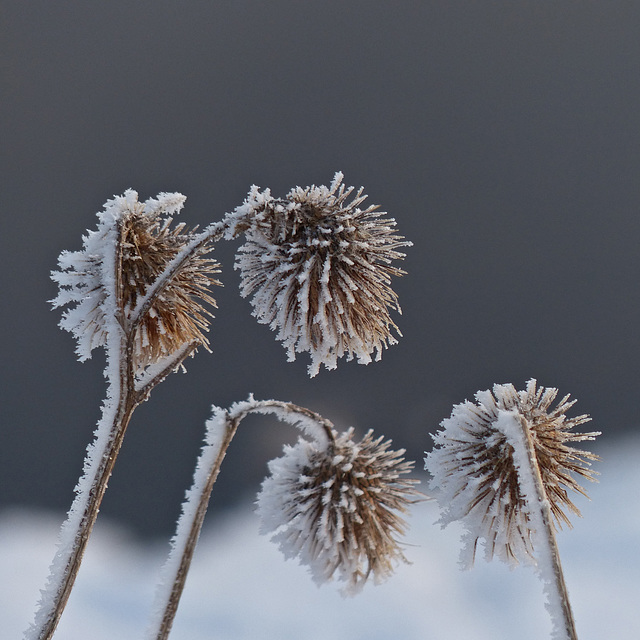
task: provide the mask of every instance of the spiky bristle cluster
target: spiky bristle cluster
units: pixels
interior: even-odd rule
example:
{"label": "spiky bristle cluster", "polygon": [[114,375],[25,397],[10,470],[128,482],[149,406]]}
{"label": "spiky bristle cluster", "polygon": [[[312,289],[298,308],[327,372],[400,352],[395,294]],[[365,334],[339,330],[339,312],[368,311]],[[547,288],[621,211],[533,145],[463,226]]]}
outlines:
{"label": "spiky bristle cluster", "polygon": [[394,232],[395,221],[373,206],[359,209],[366,197],[361,187],[354,195],[354,187],[344,188],[341,173],[337,173],[331,186],[295,188],[283,199],[274,199],[268,191],[260,192],[255,187],[240,210],[242,223],[235,228],[246,233],[246,243],[240,248],[236,265],[241,271],[241,292],[243,296],[252,295],[251,302],[258,321],[276,330],[292,361],[296,353],[309,352],[311,356],[310,375],[316,375],[322,363],[329,369],[335,368],[338,357],[357,358],[360,363],[370,363],[373,352],[378,360],[384,348],[397,342],[392,332],[402,335],[388,313],[392,309],[400,312],[397,296],[390,285],[391,277],[403,274],[392,262],[405,256],[397,250],[410,244]]}
{"label": "spiky bristle cluster", "polygon": [[396,537],[404,533],[406,524],[400,514],[406,513],[408,505],[416,500],[419,493],[414,489],[415,480],[400,478],[411,470],[414,463],[403,461],[404,450],[389,450],[390,441],[374,437],[370,430],[358,444],[353,439],[353,429],[338,436],[325,450],[302,438],[294,447],[285,446],[285,455],[268,464],[271,474],[264,482],[257,501],[263,533],[274,533],[273,538],[287,557],[296,557],[309,566],[314,580],[320,583],[330,580],[335,575],[346,584],[345,592],[354,593],[360,590],[370,575],[379,583],[393,573],[395,562],[406,561]]}
{"label": "spiky bristle cluster", "polygon": [[517,411],[523,424],[530,432],[546,496],[557,525],[570,524],[567,511],[580,515],[579,511],[570,498],[567,490],[587,495],[574,476],[592,480],[594,474],[588,462],[598,458],[594,454],[574,448],[565,443],[595,439],[598,433],[573,433],[574,428],[590,420],[585,414],[570,419],[565,413],[576,403],[565,396],[552,408],[558,390],[552,388],[536,387],[536,380],[530,380],[525,391],[518,391],[510,384],[494,386],[491,390],[476,393],[476,403],[467,402],[455,406],[450,417],[441,423],[442,430],[433,435],[435,446],[425,459],[425,467],[433,475],[432,488],[439,488],[438,500],[442,508],[442,526],[461,519],[467,529],[466,544],[463,550],[463,564],[470,565],[473,561],[478,541],[484,539],[487,559],[496,556],[509,563],[533,562],[532,533],[511,445],[496,425],[500,413]]}
{"label": "spiky bristle cluster", "polygon": [[[106,344],[108,334],[116,321],[125,325],[140,300],[177,254],[193,239],[194,231],[186,231],[184,223],[171,228],[172,214],[179,213],[186,198],[180,194],[162,193],[158,198],[140,202],[136,191],[128,190],[124,195],[108,201],[99,216],[98,229],[85,235],[83,251],[62,253],[59,260],[60,270],[52,273],[52,278],[60,285],[60,293],[53,302],[53,306],[74,305],[63,313],[61,326],[74,334],[78,341],[77,351],[81,360],[88,358],[94,348]],[[220,271],[215,260],[203,257],[211,248],[205,246],[193,254],[167,282],[138,325],[135,337],[133,356],[135,367],[142,368],[190,343],[209,345],[205,335],[211,313],[205,305],[216,307],[215,301],[209,292],[210,287],[220,283],[212,276]]]}
{"label": "spiky bristle cluster", "polygon": [[[141,323],[136,336],[136,353],[138,364],[143,366],[173,352],[184,344],[195,342],[208,348],[208,341],[205,335],[212,314],[205,305],[216,308],[216,301],[210,294],[210,287],[221,283],[212,276],[221,270],[215,260],[203,257],[202,251],[193,255],[166,285],[163,292],[155,301]],[[169,263],[192,239],[194,231],[186,231],[184,222],[171,228],[172,218],[162,218],[156,210],[147,211],[139,202],[121,221],[122,263],[122,303],[127,313],[133,310],[141,297],[145,295],[147,288],[164,270]]]}

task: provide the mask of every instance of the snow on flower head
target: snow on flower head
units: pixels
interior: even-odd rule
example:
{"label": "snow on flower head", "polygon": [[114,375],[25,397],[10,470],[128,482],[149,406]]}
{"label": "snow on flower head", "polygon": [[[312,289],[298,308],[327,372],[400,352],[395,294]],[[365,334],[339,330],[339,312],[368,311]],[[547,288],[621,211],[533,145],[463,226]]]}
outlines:
{"label": "snow on flower head", "polygon": [[335,368],[339,357],[357,358],[360,363],[370,363],[374,351],[378,360],[384,348],[397,342],[391,331],[401,334],[389,314],[390,308],[400,312],[397,296],[390,286],[391,277],[405,273],[390,263],[405,256],[397,249],[411,245],[393,231],[395,222],[373,205],[362,210],[360,206],[366,198],[361,187],[354,195],[354,187],[344,188],[341,173],[337,173],[331,186],[296,187],[283,199],[274,199],[268,190],[263,192],[253,188],[244,204],[231,215],[235,220],[234,233],[246,232],[246,242],[239,250],[236,266],[241,272],[241,292],[244,297],[252,295],[251,302],[257,319],[278,332],[277,337],[287,349],[289,360],[294,360],[296,353],[309,352],[311,356],[310,375],[315,375],[322,363],[329,369]]}
{"label": "snow on flower head", "polygon": [[273,533],[273,538],[287,558],[299,557],[301,562],[308,565],[315,582],[322,583],[328,581],[335,575],[346,584],[345,593],[353,594],[360,590],[371,574],[377,583],[389,577],[398,561],[406,561],[395,536],[404,534],[406,524],[401,516],[418,495],[413,480],[399,478],[411,470],[413,463],[403,461],[404,450],[389,450],[390,441],[382,442],[382,438],[375,439],[370,430],[359,444],[353,440],[353,429],[337,436],[327,447],[301,438],[294,447],[286,446],[284,456],[269,463],[270,476],[264,480],[257,502],[262,533]]}
{"label": "snow on flower head", "polygon": [[565,443],[594,439],[598,433],[572,433],[575,427],[591,420],[586,414],[569,419],[565,413],[576,403],[565,396],[552,408],[558,390],[552,388],[536,387],[536,380],[530,380],[525,391],[516,391],[512,384],[495,385],[493,389],[476,393],[476,403],[467,402],[454,406],[451,417],[441,423],[442,430],[433,435],[435,446],[425,459],[425,467],[433,476],[431,488],[441,488],[437,497],[442,509],[440,522],[443,526],[460,519],[467,529],[461,560],[464,566],[470,566],[473,562],[478,541],[484,539],[486,556],[489,561],[494,555],[513,566],[519,563],[534,563],[532,533],[524,497],[514,459],[514,450],[497,423],[499,418],[510,413],[517,416],[532,438],[545,492],[557,525],[570,524],[566,510],[581,515],[569,497],[567,489],[587,495],[575,479],[575,475],[592,480],[594,474],[588,461],[598,459],[594,454],[571,447]]}
{"label": "snow on flower head", "polygon": [[[68,306],[59,325],[73,334],[78,342],[76,350],[81,361],[89,358],[93,349],[106,344],[109,331],[116,321],[125,322],[149,287],[193,236],[182,223],[171,229],[172,218],[183,206],[186,197],[177,193],[162,193],[155,199],[140,202],[136,191],[128,190],[123,195],[109,200],[98,214],[98,228],[84,236],[82,251],[61,253],[59,260],[60,270],[52,272],[52,277],[59,285],[59,294],[52,302],[54,307]],[[143,367],[154,362],[185,344],[193,342],[207,346],[208,342],[202,332],[207,330],[210,313],[202,303],[215,307],[215,300],[209,295],[209,286],[219,283],[211,276],[219,271],[217,263],[201,256],[211,249],[204,248],[187,261],[166,285],[142,320],[136,333],[134,357],[137,366]]]}

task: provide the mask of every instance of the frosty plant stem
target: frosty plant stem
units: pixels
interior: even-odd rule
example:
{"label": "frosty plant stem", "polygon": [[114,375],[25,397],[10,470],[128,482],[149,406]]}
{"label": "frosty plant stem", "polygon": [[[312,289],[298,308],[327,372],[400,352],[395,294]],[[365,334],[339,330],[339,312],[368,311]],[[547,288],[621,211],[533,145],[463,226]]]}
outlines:
{"label": "frosty plant stem", "polygon": [[243,418],[252,413],[274,413],[280,418],[300,427],[315,438],[328,443],[334,441],[334,429],[332,423],[321,416],[305,408],[289,403],[274,400],[264,401],[250,401],[235,404],[228,412],[214,407],[214,415],[207,423],[207,431],[205,443],[197,463],[192,487],[187,493],[177,525],[176,533],[171,542],[171,551],[163,570],[154,608],[156,615],[147,632],[148,639],[166,640],[170,633],[209,503],[212,490],[228,448]]}
{"label": "frosty plant stem", "polygon": [[[94,442],[89,450],[85,464],[85,472],[78,485],[77,494],[61,533],[60,543],[34,625],[31,637],[44,640],[52,637],[68,600],[74,583],[110,477],[128,425],[134,410],[144,399],[151,389],[149,384],[139,391],[135,389],[130,375],[126,375],[124,370],[130,371],[129,360],[124,356],[124,366],[120,368],[113,395],[109,395],[117,404],[114,411],[105,403],[103,417],[97,429]],[[193,351],[196,345],[188,345],[170,365],[154,376],[154,385],[163,379]],[[127,352],[131,340],[125,340],[122,351]]]}
{"label": "frosty plant stem", "polygon": [[425,458],[425,468],[434,476],[430,486],[441,489],[437,497],[441,507],[440,523],[444,526],[459,519],[466,529],[460,563],[467,568],[473,564],[479,540],[484,540],[486,559],[491,560],[495,555],[512,566],[522,563],[533,565],[542,581],[553,629],[552,637],[556,640],[576,640],[577,636],[561,565],[555,534],[556,524],[571,524],[565,510],[581,515],[569,497],[567,489],[587,495],[574,476],[594,480],[590,464],[598,456],[570,446],[566,443],[593,440],[599,432],[575,433],[573,428],[590,420],[586,414],[570,418],[565,414],[576,403],[565,396],[553,407],[557,389],[538,387],[535,380],[530,380],[525,390],[517,391],[511,384],[494,385],[493,390],[480,391],[475,394],[476,403],[467,402],[454,406],[451,416],[441,422],[442,429],[433,436],[435,447]]}
{"label": "frosty plant stem", "polygon": [[515,411],[507,412],[501,411],[495,425],[497,430],[502,432],[513,449],[514,464],[519,477],[522,496],[526,502],[526,512],[534,532],[534,546],[537,550],[537,571],[543,583],[547,599],[547,607],[552,619],[553,629],[553,637],[558,639],[577,640],[575,625],[563,572],[552,519],[550,504],[546,494],[532,436],[524,418]]}
{"label": "frosty plant stem", "polygon": [[[76,497],[61,530],[58,549],[32,625],[25,636],[30,639],[47,640],[52,637],[68,600],[129,422],[136,407],[148,397],[152,389],[180,366],[206,340],[200,331],[204,326],[202,306],[171,290],[188,282],[188,293],[199,292],[206,303],[215,302],[205,293],[206,287],[216,282],[209,276],[218,269],[213,261],[202,259],[207,239],[189,243],[190,236],[181,233],[182,227],[169,232],[171,218],[159,219],[160,214],[179,211],[184,198],[175,194],[162,194],[161,199],[138,203],[136,192],[128,192],[122,197],[108,202],[101,214],[99,229],[85,238],[85,252],[62,253],[60,260],[61,271],[52,274],[62,287],[54,305],[77,302],[79,306],[64,313],[61,325],[77,335],[79,357],[86,360],[95,346],[106,347],[108,391],[94,441],[88,448],[83,474],[76,488]],[[145,270],[158,276],[148,292],[139,273]],[[172,331],[169,322],[182,315],[181,327]],[[195,278],[188,270],[196,265],[202,270]],[[172,318],[167,318],[166,302],[171,306]],[[180,246],[186,244],[189,251],[180,253]],[[161,329],[162,339],[155,337]],[[141,302],[132,310],[139,297]]]}

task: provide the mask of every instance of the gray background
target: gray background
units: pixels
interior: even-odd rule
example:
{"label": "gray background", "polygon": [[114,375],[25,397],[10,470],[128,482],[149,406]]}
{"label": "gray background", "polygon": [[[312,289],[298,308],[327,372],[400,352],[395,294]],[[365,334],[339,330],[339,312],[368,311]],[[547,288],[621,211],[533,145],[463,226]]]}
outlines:
{"label": "gray background", "polygon": [[[283,196],[293,185],[328,184],[337,169],[397,219],[400,231],[415,244],[403,265],[410,274],[395,283],[405,315],[398,319],[405,338],[379,362],[365,367],[349,362],[309,380],[304,356],[292,365],[268,328],[257,324],[237,292],[233,242],[217,248],[226,288],[216,291],[220,307],[210,335],[215,354],[199,353],[184,375],[172,375],[135,414],[101,512],[145,534],[168,535],[189,482],[211,403],[226,406],[249,395],[295,401],[325,414],[339,425],[388,434],[417,461],[431,445],[429,435],[455,404],[498,381],[523,385],[531,376],[579,399],[577,411],[590,413],[606,441],[638,425],[639,279],[640,4],[634,1],[456,0],[394,1],[113,1],[105,2],[5,0],[0,8],[1,250],[3,265],[0,506],[27,504],[61,511],[68,508],[104,391],[102,354],[82,365],[75,360],[72,337],[56,328],[60,316],[47,305],[57,292],[48,275],[61,249],[77,250],[105,200],[131,186],[145,199],[161,191],[181,191],[189,197],[181,219],[191,225],[209,223],[239,204],[253,183]],[[257,489],[269,459],[296,436],[290,429],[256,419],[246,420],[231,450],[214,495],[214,509]]]}

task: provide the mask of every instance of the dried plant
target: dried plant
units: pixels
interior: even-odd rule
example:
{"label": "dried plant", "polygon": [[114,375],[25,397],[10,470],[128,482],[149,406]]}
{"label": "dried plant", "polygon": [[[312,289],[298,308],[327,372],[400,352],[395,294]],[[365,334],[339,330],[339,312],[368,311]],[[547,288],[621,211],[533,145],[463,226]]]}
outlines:
{"label": "dried plant", "polygon": [[[108,387],[101,418],[87,452],[83,474],[76,488],[76,496],[60,534],[58,549],[33,622],[25,638],[50,639],[54,633],[71,591],[109,479],[131,417],[136,407],[147,398],[153,388],[175,370],[200,346],[206,346],[205,332],[210,314],[204,305],[216,306],[208,287],[219,283],[211,277],[217,270],[217,263],[204,257],[211,247],[181,225],[171,230],[172,215],[181,211],[185,197],[179,194],[164,194],[141,203],[136,192],[129,189],[123,196],[109,200],[100,214],[98,228],[85,235],[83,251],[62,253],[59,261],[60,269],[51,275],[61,289],[52,306],[68,306],[59,325],[73,334],[77,341],[76,351],[80,360],[87,360],[96,346],[106,348]],[[193,250],[179,260],[180,253],[193,246]]]}
{"label": "dried plant", "polygon": [[357,593],[371,574],[376,582],[381,582],[393,573],[395,563],[406,560],[396,537],[404,534],[406,524],[400,515],[407,512],[407,506],[416,501],[418,494],[414,487],[415,480],[400,478],[412,469],[413,464],[403,460],[404,450],[389,450],[390,441],[383,442],[382,436],[375,440],[370,430],[360,442],[355,442],[353,428],[339,435],[335,434],[326,446],[318,446],[318,442],[300,438],[295,446],[286,448],[283,456],[269,463],[270,475],[264,482],[257,503],[262,522],[262,532],[271,533],[286,557],[296,557],[309,566],[313,577],[319,583],[329,580],[336,574],[346,585],[346,593]]}
{"label": "dried plant", "polygon": [[586,415],[569,418],[565,414],[574,404],[567,395],[553,407],[557,389],[537,388],[535,380],[531,380],[524,391],[517,392],[512,385],[495,385],[492,391],[477,392],[476,403],[466,402],[454,407],[451,417],[441,423],[442,430],[434,435],[435,447],[425,460],[426,469],[433,475],[432,488],[439,489],[438,500],[442,508],[440,523],[444,526],[456,520],[461,520],[467,530],[461,559],[463,566],[470,566],[475,556],[478,541],[484,539],[487,560],[496,555],[509,564],[528,563],[536,566],[545,586],[556,638],[577,638],[555,537],[555,525],[570,524],[567,511],[580,515],[567,490],[587,495],[574,476],[594,480],[590,462],[598,458],[594,454],[574,448],[566,443],[593,440],[599,432],[573,433],[574,428],[590,420]]}
{"label": "dried plant", "polygon": [[119,333],[113,322],[115,317],[122,323],[121,328],[127,331],[127,324],[134,325],[133,363],[137,371],[175,352],[187,344],[209,345],[203,332],[208,331],[208,322],[212,315],[205,305],[216,307],[215,299],[209,294],[210,286],[221,284],[211,276],[220,271],[217,261],[203,257],[211,249],[206,245],[196,252],[165,282],[161,294],[155,295],[146,313],[135,316],[137,304],[146,294],[150,284],[157,280],[179,252],[193,240],[195,233],[186,231],[184,223],[171,228],[172,216],[182,209],[185,199],[181,194],[165,193],[141,203],[135,191],[129,190],[123,195],[107,202],[99,217],[99,228],[85,236],[83,250],[78,252],[62,252],[59,261],[60,270],[52,273],[52,278],[60,285],[60,292],[53,302],[54,307],[75,305],[63,312],[60,327],[72,333],[77,340],[77,353],[81,361],[88,359],[94,348],[107,345],[109,333]]}
{"label": "dried plant", "polygon": [[[253,292],[254,313],[260,321],[270,323],[293,355],[297,351],[310,351],[312,376],[323,362],[330,369],[343,354],[367,364],[371,353],[396,342],[390,331],[398,329],[389,316],[389,308],[401,311],[390,285],[391,276],[403,273],[390,263],[404,256],[396,249],[409,244],[392,232],[393,220],[382,219],[374,206],[361,211],[362,188],[349,203],[353,189],[342,186],[342,174],[337,174],[331,187],[296,188],[281,202],[254,187],[243,206],[200,231],[171,223],[184,204],[185,196],[165,193],[141,203],[132,189],[108,201],[98,216],[98,228],[84,236],[82,251],[62,253],[52,277],[60,287],[52,306],[65,308],[60,326],[75,335],[79,360],[87,360],[97,346],[106,349],[107,395],[93,443],[89,444],[83,474],[76,488],[76,497],[61,531],[59,545],[34,621],[24,637],[28,640],[51,639],[69,596],[131,416],[154,388],[201,346],[208,350],[207,330],[216,302],[210,293],[220,266],[208,256],[216,240],[247,236],[236,262],[242,272],[242,294]],[[337,519],[324,525],[330,545],[320,549],[318,534],[307,514],[308,530],[299,532],[300,548],[312,549],[327,578],[337,572],[359,588],[371,572],[378,581],[391,573],[393,561],[403,559],[396,537],[405,527],[400,515],[416,493],[412,481],[398,479],[412,466],[369,433],[359,445],[352,442],[352,431],[338,437],[332,424],[307,409],[276,401],[257,402],[251,399],[226,411],[218,409],[208,425],[206,440],[174,539],[149,637],[168,638],[214,483],[227,449],[243,417],[252,412],[271,412],[303,429],[312,439],[314,472],[321,473],[324,485],[333,482],[344,489],[338,500],[317,516]],[[275,293],[276,279],[286,286]]]}
{"label": "dried plant", "polygon": [[[162,294],[157,296],[140,322],[135,341],[134,356],[138,367],[147,366],[174,352],[183,345],[195,342],[208,349],[208,341],[204,334],[209,328],[209,319],[213,317],[209,309],[218,306],[209,292],[212,286],[222,284],[212,276],[220,272],[219,264],[215,260],[203,257],[208,250],[206,246],[192,256],[166,285]],[[167,266],[194,237],[195,229],[190,232],[186,232],[184,223],[171,228],[171,218],[162,218],[158,210],[146,212],[144,206],[138,203],[121,222],[122,265],[121,270],[122,292],[122,302],[127,318],[146,294],[146,287],[162,274]]]}
{"label": "dried plant", "polygon": [[171,545],[172,549],[164,568],[154,607],[154,615],[146,637],[150,640],[165,640],[169,635],[215,481],[228,448],[242,420],[251,413],[270,413],[301,430],[304,435],[295,447],[285,446],[285,456],[269,463],[271,474],[264,482],[258,498],[258,512],[262,519],[262,533],[277,532],[275,537],[287,558],[297,557],[303,563],[308,565],[316,582],[327,582],[335,574],[348,583],[346,592],[354,593],[361,589],[370,574],[379,582],[392,575],[394,563],[405,560],[396,537],[404,532],[405,524],[401,516],[420,494],[414,488],[415,480],[400,478],[414,466],[402,458],[404,451],[389,450],[390,442],[374,439],[369,431],[360,443],[353,442],[353,429],[339,435],[330,421],[304,407],[275,400],[257,401],[250,397],[248,401],[236,403],[228,411],[214,406],[212,418],[208,421],[205,444],[196,467],[192,488],[188,491]]}
{"label": "dried plant", "polygon": [[355,357],[362,363],[369,363],[373,352],[379,360],[383,349],[397,342],[392,332],[402,335],[388,313],[390,309],[401,312],[396,295],[390,285],[391,277],[404,274],[391,263],[405,256],[398,249],[411,245],[394,231],[395,220],[388,218],[375,205],[359,208],[366,198],[361,187],[354,195],[354,187],[345,188],[342,173],[337,173],[331,186],[295,188],[283,199],[273,198],[269,191],[261,192],[255,187],[245,202],[237,211],[243,218],[237,229],[245,232],[246,242],[242,247],[236,265],[242,275],[241,294],[250,297],[257,320],[277,331],[291,361],[296,353],[309,352],[311,356],[310,375],[315,375],[323,363],[327,369],[335,369],[338,359],[344,356],[349,360]]}

